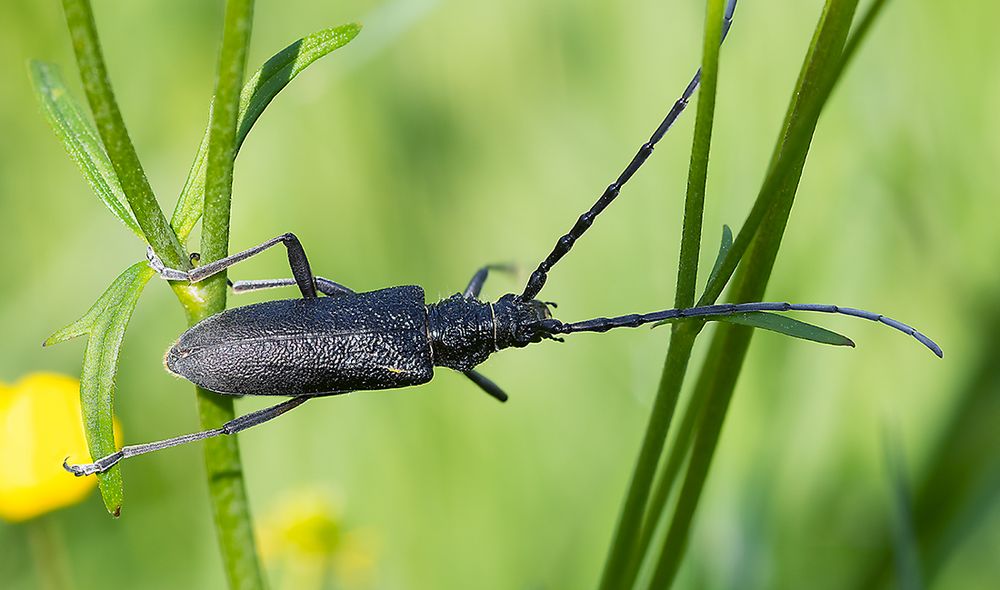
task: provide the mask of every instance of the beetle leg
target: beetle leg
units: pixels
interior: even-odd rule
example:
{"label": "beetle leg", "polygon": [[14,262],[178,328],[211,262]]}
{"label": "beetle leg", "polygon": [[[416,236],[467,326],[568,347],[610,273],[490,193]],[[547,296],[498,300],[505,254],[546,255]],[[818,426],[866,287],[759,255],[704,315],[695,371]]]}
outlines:
{"label": "beetle leg", "polygon": [[287,250],[288,260],[296,283],[305,299],[317,297],[316,282],[312,273],[305,253],[298,238],[293,233],[286,233],[246,250],[209,263],[189,271],[167,268],[153,251],[151,247],[147,249],[147,256],[150,266],[165,279],[195,283],[219,273],[231,266],[258,254],[267,249],[279,243],[284,244]]}
{"label": "beetle leg", "polygon": [[491,380],[475,370],[470,370],[463,373],[486,393],[501,402],[506,402],[508,399],[508,395],[496,384]]}
{"label": "beetle leg", "polygon": [[[235,294],[244,293],[259,290],[283,287],[297,285],[296,280],[289,278],[283,278],[281,279],[241,280],[232,282],[231,286]],[[354,294],[356,293],[349,288],[334,281],[316,275],[315,279],[317,290],[325,295],[332,297]]]}
{"label": "beetle leg", "polygon": [[92,463],[71,465],[64,461],[63,468],[79,477],[99,473],[106,471],[123,459],[175,446],[220,435],[230,435],[264,423],[293,409],[308,400],[311,396],[299,396],[270,407],[255,411],[227,422],[219,428],[180,436],[164,440],[137,445],[127,446],[116,452],[101,458]]}
{"label": "beetle leg", "polygon": [[487,265],[479,269],[473,276],[463,293],[463,297],[467,299],[474,299],[478,297],[487,278],[490,270],[500,271],[510,273],[514,273],[516,268],[512,265],[506,264],[494,264]]}

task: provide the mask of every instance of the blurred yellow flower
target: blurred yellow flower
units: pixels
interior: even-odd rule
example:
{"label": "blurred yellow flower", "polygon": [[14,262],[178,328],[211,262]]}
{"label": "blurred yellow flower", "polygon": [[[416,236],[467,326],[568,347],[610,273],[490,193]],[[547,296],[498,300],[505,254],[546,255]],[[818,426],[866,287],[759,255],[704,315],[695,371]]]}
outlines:
{"label": "blurred yellow flower", "polygon": [[63,470],[62,463],[67,456],[77,459],[91,460],[82,425],[80,401],[80,383],[78,379],[51,373],[34,373],[26,376],[12,386],[0,383],[0,518],[10,521],[24,521],[50,511],[79,502],[97,483],[94,477],[78,478]]}
{"label": "blurred yellow flower", "polygon": [[371,586],[375,563],[374,544],[366,532],[346,529],[339,509],[331,494],[318,490],[307,489],[296,491],[283,497],[263,519],[259,535],[262,555],[266,561],[281,571],[278,586],[303,590],[329,587],[332,581],[335,587],[350,588],[365,588]]}

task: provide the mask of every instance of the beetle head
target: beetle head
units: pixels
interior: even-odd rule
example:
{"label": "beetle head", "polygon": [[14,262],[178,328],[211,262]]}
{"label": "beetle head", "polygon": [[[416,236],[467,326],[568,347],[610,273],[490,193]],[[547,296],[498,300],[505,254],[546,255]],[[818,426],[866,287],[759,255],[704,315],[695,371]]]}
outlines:
{"label": "beetle head", "polygon": [[522,347],[548,339],[553,339],[553,333],[557,333],[561,322],[552,318],[551,308],[553,304],[534,299],[526,300],[515,294],[506,294],[493,304],[497,334],[496,340],[498,349],[510,347]]}

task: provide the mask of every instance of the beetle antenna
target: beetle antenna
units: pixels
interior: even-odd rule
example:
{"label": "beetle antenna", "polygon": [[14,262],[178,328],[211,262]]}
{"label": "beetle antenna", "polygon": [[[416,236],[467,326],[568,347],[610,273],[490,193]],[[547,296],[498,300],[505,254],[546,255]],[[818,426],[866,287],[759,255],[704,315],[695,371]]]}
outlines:
{"label": "beetle antenna", "polygon": [[638,327],[649,323],[690,318],[718,319],[722,316],[754,312],[777,312],[800,311],[838,314],[861,318],[881,323],[913,337],[939,357],[943,357],[942,349],[931,339],[908,325],[880,314],[860,309],[822,304],[794,304],[783,302],[755,302],[757,303],[720,304],[698,307],[672,309],[644,314],[633,314],[609,318],[602,317],[574,323],[562,323],[555,320],[543,320],[542,326],[553,333],[562,334],[580,332],[605,332],[612,329],[627,327]]}
{"label": "beetle antenna", "polygon": [[[596,218],[618,195],[621,189],[643,164],[651,154],[655,146],[670,128],[678,117],[683,112],[701,80],[701,68],[699,68],[679,98],[653,133],[647,142],[643,144],[621,174],[608,186],[600,197],[589,210],[580,216],[570,231],[560,238],[550,253],[531,275],[521,296],[525,300],[534,299],[543,287],[547,279],[547,273],[558,261],[570,251],[574,244],[590,227]],[[732,23],[737,0],[729,0],[725,10],[720,45],[724,42]]]}

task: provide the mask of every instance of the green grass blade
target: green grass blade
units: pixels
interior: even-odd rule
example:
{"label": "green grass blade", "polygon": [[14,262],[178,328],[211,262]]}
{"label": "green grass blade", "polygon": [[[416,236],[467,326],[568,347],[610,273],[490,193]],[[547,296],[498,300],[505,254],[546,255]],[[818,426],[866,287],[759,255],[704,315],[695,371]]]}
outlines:
{"label": "green grass blade", "polygon": [[189,268],[190,264],[186,254],[175,234],[167,222],[150,186],[129,136],[115,98],[105,64],[89,0],[62,0],[65,14],[83,84],[99,135],[133,213],[147,241],[166,264],[174,268]]}
{"label": "green grass blade", "polygon": [[903,454],[898,435],[891,435],[886,428],[883,439],[886,472],[891,492],[892,520],[892,542],[897,574],[897,582],[899,590],[922,590],[925,586],[922,573],[917,539],[915,534],[913,509],[909,483],[906,474]]}
{"label": "green grass blade", "polygon": [[797,320],[789,317],[767,312],[754,312],[717,317],[719,321],[759,328],[802,339],[825,344],[854,347],[854,342],[845,336],[818,326]]}
{"label": "green grass blade", "polygon": [[[234,157],[254,124],[267,106],[288,83],[307,67],[322,57],[347,44],[360,32],[361,27],[357,24],[348,24],[323,30],[300,39],[273,56],[251,76],[243,87],[240,97],[238,127]],[[205,174],[208,158],[208,129],[205,134],[172,216],[171,224],[181,240],[185,240],[203,213]]]}
{"label": "green grass blade", "polygon": [[125,204],[126,200],[111,162],[89,121],[85,118],[79,105],[73,98],[63,81],[57,66],[32,59],[29,66],[33,87],[48,121],[63,145],[99,198],[116,217],[141,239],[145,241],[141,230]]}
{"label": "green grass blade", "polygon": [[[752,212],[726,257],[715,285],[709,285],[704,299],[715,299],[735,266],[735,261],[728,270],[730,260],[738,260],[745,251],[748,257],[741,266],[742,271],[735,281],[732,301],[756,301],[761,299],[770,276],[819,115],[844,69],[849,54],[843,51],[858,0],[828,0],[805,61],[786,119],[786,128],[781,134],[775,152],[779,154],[769,171]],[[685,551],[690,528],[708,473],[731,397],[752,335],[752,328],[724,323],[717,331],[695,390],[706,398],[690,404],[703,412],[692,445],[691,457],[670,525],[652,577],[652,587],[669,587],[673,582]],[[751,238],[754,246],[747,251]],[[677,442],[682,445],[690,444],[686,441]]]}
{"label": "green grass blade", "polygon": [[[620,588],[628,575],[658,463],[677,403],[695,339],[703,323],[687,323],[674,331],[664,363],[658,390],[611,544],[600,583],[602,589]],[[709,156],[713,124],[725,3],[721,0],[707,0],[706,5],[701,81],[687,188],[675,303],[676,307],[688,307],[694,302]]]}

